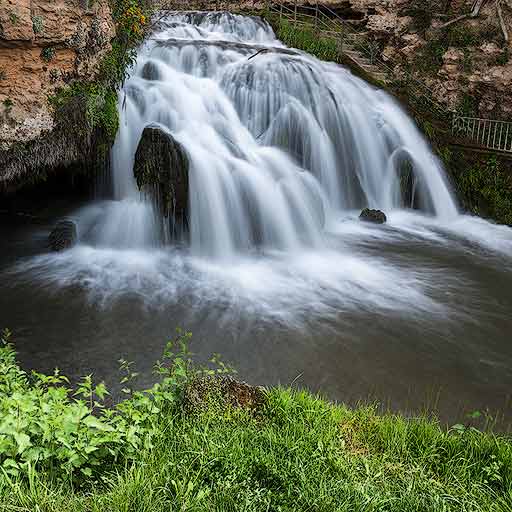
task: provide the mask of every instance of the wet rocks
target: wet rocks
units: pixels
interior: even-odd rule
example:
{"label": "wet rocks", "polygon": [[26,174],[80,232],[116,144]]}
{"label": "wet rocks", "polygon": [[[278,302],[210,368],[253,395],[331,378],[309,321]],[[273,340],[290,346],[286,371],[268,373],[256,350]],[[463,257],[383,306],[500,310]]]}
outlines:
{"label": "wet rocks", "polygon": [[54,229],[50,233],[48,239],[51,250],[57,252],[68,249],[76,245],[78,238],[78,234],[76,224],[70,220],[63,220],[58,222]]}
{"label": "wet rocks", "polygon": [[172,217],[175,222],[185,222],[187,218],[189,181],[188,177],[189,167],[189,159],[183,147],[172,136],[157,125],[148,125],[144,130],[136,152],[133,172],[139,189],[148,194],[155,202],[163,217]]}
{"label": "wet rocks", "polygon": [[361,213],[359,217],[361,221],[374,223],[379,224],[383,224],[387,222],[387,217],[382,211],[373,209],[365,208]]}

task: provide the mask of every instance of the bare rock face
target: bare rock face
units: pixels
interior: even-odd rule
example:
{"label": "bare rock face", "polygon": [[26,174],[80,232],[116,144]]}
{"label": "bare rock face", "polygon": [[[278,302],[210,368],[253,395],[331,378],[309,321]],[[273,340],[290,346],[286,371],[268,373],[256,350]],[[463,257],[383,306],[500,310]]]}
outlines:
{"label": "bare rock face", "polygon": [[0,150],[7,149],[15,142],[27,142],[36,138],[53,127],[52,115],[47,100],[49,96],[72,79],[87,79],[93,77],[101,59],[110,48],[110,41],[116,35],[107,0],[96,0],[92,2],[77,0],[2,0],[0,7]]}

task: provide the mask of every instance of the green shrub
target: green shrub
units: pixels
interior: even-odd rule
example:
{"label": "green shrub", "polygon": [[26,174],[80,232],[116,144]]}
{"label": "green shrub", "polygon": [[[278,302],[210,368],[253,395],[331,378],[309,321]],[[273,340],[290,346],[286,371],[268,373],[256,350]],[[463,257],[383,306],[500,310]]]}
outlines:
{"label": "green shrub", "polygon": [[91,375],[84,377],[75,388],[71,387],[68,379],[57,370],[50,376],[35,372],[28,374],[17,365],[14,348],[10,341],[10,333],[5,330],[0,339],[0,466],[6,476],[30,478],[30,471],[42,472],[56,480],[71,480],[75,483],[104,478],[105,474],[123,461],[134,460],[142,449],[151,449],[157,430],[158,418],[168,410],[179,398],[185,384],[201,375],[227,372],[226,366],[220,365],[216,371],[194,367],[187,346],[191,333],[180,333],[177,338],[168,344],[162,360],[157,363],[156,371],[160,381],[148,391],[138,392],[132,388],[132,382],[136,375],[131,369],[131,364],[121,359],[123,391],[130,397],[112,408],[107,408],[105,402],[108,392],[103,383],[94,384]]}
{"label": "green shrub", "polygon": [[484,163],[478,163],[471,167],[466,172],[462,172],[458,178],[458,185],[460,190],[472,212],[478,215],[489,216],[501,223],[505,224],[512,225],[512,176],[504,169],[496,157],[492,156]]}
{"label": "green shrub", "polygon": [[56,52],[55,48],[51,47],[45,47],[41,52],[41,56],[42,60],[48,63],[53,60],[56,54]]}
{"label": "green shrub", "polygon": [[285,19],[275,19],[273,24],[278,38],[288,46],[295,48],[301,49],[313,55],[322,60],[337,62],[341,62],[340,52],[336,41],[331,38],[323,38],[313,28],[303,27],[299,29]]}
{"label": "green shrub", "polygon": [[44,25],[42,16],[36,15],[37,16],[32,16],[32,20],[33,30],[34,34],[40,34],[43,30]]}
{"label": "green shrub", "polygon": [[332,404],[305,391],[275,388],[265,391],[257,409],[236,406],[222,396],[217,396],[215,387],[199,401],[190,402],[196,382],[219,382],[214,379],[196,379],[216,372],[194,366],[187,348],[188,332],[167,347],[163,359],[155,366],[160,380],[147,392],[134,391],[135,374],[130,363],[122,361],[124,393],[129,397],[117,406],[105,407],[106,387],[94,384],[88,376],[73,390],[63,375],[27,374],[18,367],[8,334],[3,336],[6,343],[0,350],[0,507],[7,510],[145,512],[161,512],[173,510],[210,511],[355,511],[419,512],[506,511],[511,507],[512,447],[508,439],[491,435],[460,424],[447,431],[432,420],[380,413],[375,406],[360,406],[354,409]]}

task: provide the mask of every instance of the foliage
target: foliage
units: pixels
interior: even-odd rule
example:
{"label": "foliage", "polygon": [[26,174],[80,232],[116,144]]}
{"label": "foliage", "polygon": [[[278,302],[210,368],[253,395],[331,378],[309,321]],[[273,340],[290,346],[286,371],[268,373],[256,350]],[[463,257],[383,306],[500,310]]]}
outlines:
{"label": "foliage", "polygon": [[[158,362],[155,370],[160,378],[159,383],[148,391],[138,392],[129,387],[135,375],[130,369],[131,364],[123,360],[121,366],[125,373],[122,382],[131,398],[112,408],[106,408],[105,403],[108,392],[103,383],[94,384],[91,375],[85,376],[74,389],[70,387],[69,380],[56,369],[52,376],[33,372],[29,375],[16,364],[14,347],[9,341],[10,335],[7,331],[2,334],[2,346],[0,350],[0,467],[6,479],[22,477],[30,478],[32,472],[40,472],[57,481],[67,480],[77,483],[105,478],[105,474],[123,460],[134,460],[141,449],[151,449],[157,430],[158,415],[167,411],[178,398],[185,384],[191,379],[213,371],[192,366],[191,355],[187,348],[190,333],[179,333],[178,337],[167,345],[162,360]],[[226,367],[221,367],[218,372],[224,372]]]}
{"label": "foliage", "polygon": [[512,225],[512,175],[503,168],[503,164],[494,156],[483,163],[478,162],[458,176],[458,185],[461,192],[473,213],[478,215],[489,216],[504,224]]}
{"label": "foliage", "polygon": [[512,505],[512,446],[508,440],[459,425],[447,431],[431,420],[378,413],[376,407],[349,408],[331,404],[304,391],[269,389],[257,411],[238,409],[216,400],[193,410],[183,409],[184,390],[202,374],[213,375],[215,370],[196,368],[187,349],[190,333],[180,333],[174,343],[169,344],[156,370],[160,378],[153,388],[144,392],[135,391],[132,384],[136,376],[130,363],[122,360],[124,387],[129,398],[110,408],[105,407],[106,388],[87,376],[71,391],[68,380],[57,371],[53,375],[27,374],[16,363],[14,350],[6,332],[0,354],[0,504],[8,510],[37,510],[66,512],[91,511],[135,511],[160,512],[172,510],[209,511],[302,511],[367,510],[395,512],[426,510],[430,512],[507,511]]}
{"label": "foliage", "polygon": [[[118,128],[117,93],[111,89],[98,82],[94,83],[76,82],[71,85],[61,90],[55,95],[49,98],[50,103],[54,108],[58,116],[65,118],[68,107],[73,107],[76,113],[79,108],[83,110],[82,126],[75,126],[75,130],[79,131],[82,130],[88,133],[101,128],[110,140],[114,139]],[[81,121],[73,120],[75,125]]]}
{"label": "foliage", "polygon": [[39,34],[43,31],[43,27],[44,25],[42,16],[36,15],[32,16],[32,20],[33,30],[34,34]]}
{"label": "foliage", "polygon": [[55,48],[51,47],[44,47],[41,52],[41,56],[42,60],[48,63],[55,57],[56,53],[56,52]]}
{"label": "foliage", "polygon": [[407,6],[402,15],[404,15],[412,17],[414,28],[421,32],[424,32],[432,26],[433,14],[436,8],[438,8],[438,0],[412,0]]}
{"label": "foliage", "polygon": [[504,66],[509,63],[510,57],[510,51],[508,47],[506,47],[499,56],[497,56],[495,61],[495,65],[500,66]]}
{"label": "foliage", "polygon": [[478,112],[478,107],[479,99],[473,95],[469,94],[466,92],[461,95],[457,106],[457,110],[461,115],[469,117],[475,117]]}
{"label": "foliage", "polygon": [[443,63],[443,56],[450,47],[458,48],[464,50],[464,70],[467,72],[471,71],[472,63],[469,48],[478,44],[479,40],[479,35],[476,30],[464,25],[452,25],[444,29],[435,33],[428,39],[426,44],[419,50],[414,62],[414,66],[415,70],[425,73],[434,74],[438,72]]}

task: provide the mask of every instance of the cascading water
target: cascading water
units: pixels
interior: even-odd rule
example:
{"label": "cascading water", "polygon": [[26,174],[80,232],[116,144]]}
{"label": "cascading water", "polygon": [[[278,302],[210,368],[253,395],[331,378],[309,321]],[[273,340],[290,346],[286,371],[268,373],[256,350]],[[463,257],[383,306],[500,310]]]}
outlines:
{"label": "cascading water", "polygon": [[105,225],[96,232],[97,240],[106,245],[139,247],[156,243],[159,227],[151,205],[140,198],[132,173],[134,155],[144,127],[157,122],[183,145],[190,159],[190,241],[193,254],[216,258],[229,257],[256,248],[296,251],[302,247],[322,247],[325,229],[344,212],[368,206],[389,211],[403,207],[400,179],[400,164],[407,161],[414,172],[416,201],[427,213],[446,219],[457,216],[457,209],[440,165],[412,121],[388,95],[375,89],[338,66],[322,62],[302,53],[285,49],[276,39],[270,27],[259,19],[222,13],[190,13],[164,17],[156,34],[140,50],[136,65],[120,96],[121,126],[113,152],[113,173],[116,204],[109,210]]}

